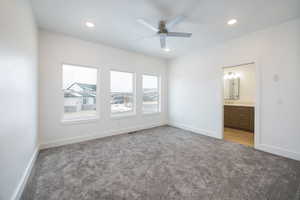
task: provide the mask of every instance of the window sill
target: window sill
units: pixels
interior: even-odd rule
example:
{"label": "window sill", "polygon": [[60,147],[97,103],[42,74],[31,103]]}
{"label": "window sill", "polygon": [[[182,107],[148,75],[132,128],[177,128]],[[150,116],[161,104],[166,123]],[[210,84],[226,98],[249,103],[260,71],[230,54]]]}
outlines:
{"label": "window sill", "polygon": [[69,125],[74,124],[80,124],[91,123],[95,122],[99,120],[99,116],[95,116],[95,117],[82,118],[68,119],[63,119],[62,118],[61,123],[66,125],[71,124]]}
{"label": "window sill", "polygon": [[115,114],[111,114],[111,119],[119,119],[124,118],[135,117],[136,115],[135,111],[134,113],[123,113]]}
{"label": "window sill", "polygon": [[160,115],[162,113],[160,112],[151,112],[147,113],[143,113],[143,116],[147,116],[156,115]]}

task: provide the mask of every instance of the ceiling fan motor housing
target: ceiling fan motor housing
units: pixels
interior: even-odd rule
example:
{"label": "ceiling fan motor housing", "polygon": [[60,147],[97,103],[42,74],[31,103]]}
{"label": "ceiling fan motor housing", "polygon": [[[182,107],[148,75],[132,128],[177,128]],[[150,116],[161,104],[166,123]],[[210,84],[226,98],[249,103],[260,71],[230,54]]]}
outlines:
{"label": "ceiling fan motor housing", "polygon": [[158,34],[167,34],[168,32],[167,28],[166,27],[166,22],[164,21],[160,21],[159,24],[159,29]]}

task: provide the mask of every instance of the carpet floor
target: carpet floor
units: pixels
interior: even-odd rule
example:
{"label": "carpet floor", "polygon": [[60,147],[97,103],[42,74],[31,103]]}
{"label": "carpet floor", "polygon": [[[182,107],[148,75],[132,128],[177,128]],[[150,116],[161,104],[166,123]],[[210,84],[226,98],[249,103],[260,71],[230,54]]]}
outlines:
{"label": "carpet floor", "polygon": [[133,134],[127,134],[58,147],[40,151],[37,160],[22,197],[23,200],[129,200],[163,200],[167,199],[178,200],[298,200],[300,196],[300,162],[265,153],[245,146],[196,134],[191,132],[167,126],[140,131]]}

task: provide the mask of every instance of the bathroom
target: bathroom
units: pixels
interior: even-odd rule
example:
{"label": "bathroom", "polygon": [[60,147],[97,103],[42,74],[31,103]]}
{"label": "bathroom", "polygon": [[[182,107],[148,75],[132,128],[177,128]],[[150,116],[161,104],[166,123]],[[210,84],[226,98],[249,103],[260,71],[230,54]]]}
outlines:
{"label": "bathroom", "polygon": [[223,90],[224,98],[224,131],[223,136],[224,140],[245,145],[249,147],[254,147],[255,118],[256,92],[256,68],[255,63],[250,63],[241,65],[223,68],[224,73],[223,77],[224,81],[224,92]]}

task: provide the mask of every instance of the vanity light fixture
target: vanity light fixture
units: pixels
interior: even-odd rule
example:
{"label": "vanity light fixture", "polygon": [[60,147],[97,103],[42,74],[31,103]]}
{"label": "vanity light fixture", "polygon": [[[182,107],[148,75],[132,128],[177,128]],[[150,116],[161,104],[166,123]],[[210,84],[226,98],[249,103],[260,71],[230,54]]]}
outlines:
{"label": "vanity light fixture", "polygon": [[240,74],[232,72],[228,72],[230,73],[224,75],[224,80],[231,79],[235,79],[240,77]]}

